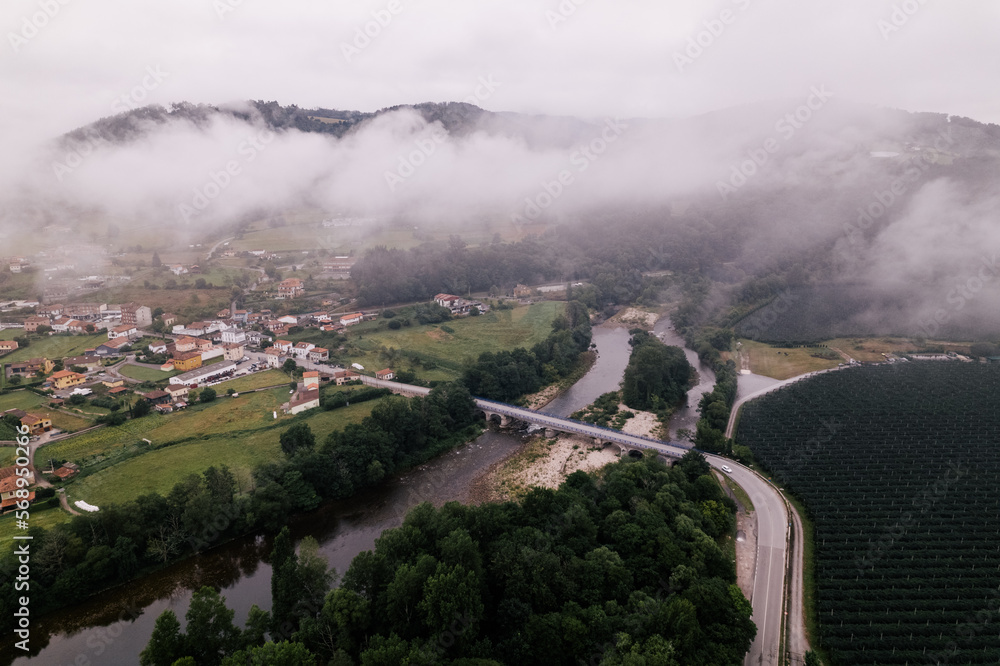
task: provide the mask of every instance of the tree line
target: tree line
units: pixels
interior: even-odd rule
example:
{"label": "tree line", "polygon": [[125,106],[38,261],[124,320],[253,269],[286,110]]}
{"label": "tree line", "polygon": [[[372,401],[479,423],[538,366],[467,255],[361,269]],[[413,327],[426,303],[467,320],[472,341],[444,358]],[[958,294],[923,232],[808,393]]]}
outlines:
{"label": "tree line", "polygon": [[[361,423],[349,425],[318,442],[306,423],[296,424],[281,434],[280,443],[285,458],[255,468],[252,488],[241,494],[235,476],[225,467],[211,467],[200,475],[189,475],[165,495],[150,493],[125,503],[102,506],[100,512],[79,516],[48,529],[33,526],[27,533],[33,537],[31,595],[33,613],[40,614],[80,601],[97,592],[204,549],[222,540],[250,532],[279,530],[293,513],[314,509],[325,499],[345,498],[401,470],[420,463],[476,435],[475,402],[461,383],[440,385],[423,398],[384,397]],[[10,628],[16,597],[13,576],[7,576],[0,587],[0,608]],[[0,571],[16,571],[17,560],[9,550],[0,561]]]}
{"label": "tree line", "polygon": [[718,543],[734,529],[735,504],[723,494],[702,455],[692,451],[673,469],[653,458],[618,462],[593,475],[576,471],[556,490],[534,489],[522,502],[468,506],[452,502],[437,510],[427,502],[409,511],[401,527],[383,532],[373,550],[355,556],[339,587],[328,589],[333,574],[316,554],[315,542],[304,540],[297,555],[284,529],[275,541],[272,556],[272,611],[253,607],[244,631],[232,625],[233,613],[213,589],[204,588],[194,595],[185,633],[171,610],[162,613],[141,661],[143,666],[269,664],[325,664],[379,666],[434,663],[472,666],[573,664],[687,666],[740,664],[756,633],[751,606],[735,583],[735,566]]}

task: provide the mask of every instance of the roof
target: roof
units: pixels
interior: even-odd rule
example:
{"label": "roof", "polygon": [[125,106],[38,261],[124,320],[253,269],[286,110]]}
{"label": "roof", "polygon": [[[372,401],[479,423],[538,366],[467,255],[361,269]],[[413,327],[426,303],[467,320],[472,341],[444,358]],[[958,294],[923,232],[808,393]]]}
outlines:
{"label": "roof", "polygon": [[271,347],[265,350],[265,354],[275,356],[279,356],[281,355],[281,351],[275,347]]}
{"label": "roof", "polygon": [[438,293],[434,298],[434,300],[459,300],[460,297],[450,294],[442,293]]}
{"label": "roof", "polygon": [[56,372],[51,375],[51,379],[56,380],[66,378],[86,378],[82,374],[67,370],[61,370],[63,371]]}
{"label": "roof", "polygon": [[42,423],[45,419],[34,414],[29,413],[20,419],[23,424],[28,425],[33,424]]}
{"label": "roof", "polygon": [[172,394],[175,393],[185,392],[190,389],[185,385],[168,385],[165,389],[165,391]]}
{"label": "roof", "polygon": [[319,377],[320,373],[316,371],[309,371],[304,373],[303,372],[303,377],[306,378]]}
{"label": "roof", "polygon": [[310,349],[314,347],[315,346],[305,342],[300,342],[295,344],[296,349],[297,348],[304,349]]}
{"label": "roof", "polygon": [[387,368],[387,369],[380,370],[375,373],[376,375],[393,374],[393,370]]}
{"label": "roof", "polygon": [[143,395],[147,399],[151,400],[160,399],[165,397],[169,397],[169,394],[164,391],[160,390],[155,390],[150,392]]}
{"label": "roof", "polygon": [[290,345],[293,344],[289,341],[285,340],[280,340],[280,339],[275,341],[275,346],[282,345]]}
{"label": "roof", "polygon": [[109,340],[101,345],[99,346],[116,349],[116,350],[122,347],[130,344],[129,340],[125,338],[115,338],[117,339]]}
{"label": "roof", "polygon": [[329,350],[325,348],[319,347],[315,347],[309,351],[311,352],[309,353],[328,353]]}
{"label": "roof", "polygon": [[109,394],[117,394],[127,392],[130,390],[122,385],[121,387],[117,387],[113,388],[108,391]]}
{"label": "roof", "polygon": [[364,316],[363,313],[359,312],[354,312],[356,313],[352,313],[341,315],[340,319],[346,319],[359,318]]}
{"label": "roof", "polygon": [[127,332],[131,330],[136,330],[136,325],[123,324],[114,328],[112,332],[120,333]]}

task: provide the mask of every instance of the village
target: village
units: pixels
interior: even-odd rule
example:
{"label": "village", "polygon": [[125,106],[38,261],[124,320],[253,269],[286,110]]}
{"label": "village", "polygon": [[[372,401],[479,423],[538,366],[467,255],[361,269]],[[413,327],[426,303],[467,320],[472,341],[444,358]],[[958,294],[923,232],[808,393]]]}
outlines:
{"label": "village", "polygon": [[[4,393],[23,389],[42,396],[46,409],[0,409],[0,418],[26,432],[36,446],[68,435],[53,423],[53,412],[90,403],[115,409],[98,423],[116,425],[125,420],[123,406],[135,413],[137,403],[144,403],[139,413],[154,412],[165,415],[187,408],[200,389],[202,402],[219,391],[239,395],[225,383],[279,369],[296,379],[281,412],[292,416],[320,406],[320,385],[360,383],[363,379],[392,380],[397,376],[390,367],[372,371],[357,363],[347,367],[331,362],[331,350],[310,342],[288,340],[289,334],[314,332],[342,342],[350,328],[379,318],[380,310],[350,310],[351,301],[323,300],[321,309],[311,308],[303,297],[306,287],[304,280],[293,276],[270,285],[273,298],[286,304],[283,315],[268,309],[239,308],[235,300],[212,317],[189,322],[153,303],[59,302],[15,301],[0,303],[0,311],[31,312],[16,320],[7,317],[0,329],[4,329],[0,346]],[[84,338],[93,342],[79,352],[57,356],[23,357],[33,343],[49,338]],[[488,312],[490,306],[479,301],[441,292],[432,302],[455,318]],[[0,469],[0,512],[14,507],[15,478],[10,467]],[[67,461],[64,465],[44,471],[64,481],[79,473],[79,466]],[[328,269],[340,277],[348,277],[350,258],[333,258]],[[29,269],[29,261],[16,256],[7,263],[12,274]],[[192,267],[167,266],[173,275],[185,275]],[[65,293],[47,293],[46,301]],[[37,488],[32,478],[31,501]],[[3,362],[11,354],[20,359]]]}

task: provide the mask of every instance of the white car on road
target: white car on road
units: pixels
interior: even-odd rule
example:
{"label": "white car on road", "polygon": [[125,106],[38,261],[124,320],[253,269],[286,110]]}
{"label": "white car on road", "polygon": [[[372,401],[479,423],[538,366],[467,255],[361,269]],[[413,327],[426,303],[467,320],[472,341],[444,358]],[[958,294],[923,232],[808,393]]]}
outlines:
{"label": "white car on road", "polygon": [[732,469],[728,466],[726,465],[722,465],[721,468],[723,472],[728,473],[732,473]]}

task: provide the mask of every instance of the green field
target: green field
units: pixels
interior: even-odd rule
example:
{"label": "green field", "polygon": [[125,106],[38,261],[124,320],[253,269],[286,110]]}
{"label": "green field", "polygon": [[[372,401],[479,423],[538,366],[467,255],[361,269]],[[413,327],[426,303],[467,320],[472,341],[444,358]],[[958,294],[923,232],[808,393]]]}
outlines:
{"label": "green field", "polygon": [[[72,516],[59,507],[47,508],[40,508],[33,506],[29,511],[29,527],[37,527],[45,529],[49,529],[60,523],[68,522]],[[16,517],[14,512],[10,512],[0,517],[0,543],[9,544],[16,543],[10,538],[17,534],[25,534],[22,530],[18,529],[15,524]]]}
{"label": "green field", "polygon": [[291,383],[290,377],[282,371],[275,369],[265,371],[223,382],[213,387],[220,394],[224,393],[231,388],[238,393],[273,386]]}
{"label": "green field", "polygon": [[167,372],[160,370],[158,366],[149,365],[147,366],[141,366],[126,364],[117,370],[121,375],[142,381],[150,381],[154,382],[168,379],[181,373],[175,370]]}
{"label": "green field", "polygon": [[[52,360],[61,359],[65,357],[82,355],[86,349],[93,349],[107,341],[107,334],[73,336],[61,335],[44,336],[32,339],[29,347],[19,349],[1,358],[3,363],[11,363],[23,361],[33,358],[43,357]],[[16,329],[6,329],[0,332],[0,339],[11,340],[22,335],[23,331]]]}
{"label": "green field", "polygon": [[[128,501],[142,494],[151,492],[168,493],[175,484],[189,474],[200,473],[211,466],[227,465],[242,482],[246,483],[253,468],[259,464],[278,459],[281,455],[278,438],[284,428],[278,427],[259,430],[238,435],[229,435],[223,430],[214,436],[192,440],[148,452],[80,479],[66,486],[71,501],[82,499],[96,505]],[[376,402],[372,401],[331,411],[319,411],[305,419],[320,442],[330,432],[353,422],[359,422],[370,413]],[[278,423],[287,423],[291,417],[280,417]]]}
{"label": "green field", "polygon": [[[388,320],[380,319],[348,328],[348,348],[346,353],[337,358],[345,364],[358,363],[373,372],[388,366],[390,361],[381,351],[382,347],[398,349],[400,353],[394,365],[398,369],[410,369],[411,363],[403,354],[415,354],[434,363],[437,367],[429,370],[419,365],[412,367],[418,378],[427,381],[450,381],[459,377],[465,360],[475,360],[483,352],[508,350],[520,347],[530,347],[546,338],[551,331],[551,324],[555,317],[564,311],[565,303],[546,301],[509,310],[492,312],[476,317],[466,317],[440,324],[422,325],[416,324],[396,330],[388,329]],[[330,337],[313,329],[288,338],[294,342],[307,341],[322,346],[331,346]]]}
{"label": "green field", "polygon": [[780,348],[750,340],[741,340],[743,354],[749,356],[749,367],[753,373],[783,380],[810,372],[836,367],[845,360],[839,357],[831,359],[819,358],[818,354],[830,355],[831,349],[824,347],[808,347]]}
{"label": "green field", "polygon": [[47,407],[48,399],[30,391],[22,390],[0,396],[0,412],[15,408],[52,419],[53,426],[67,432],[74,432],[90,426],[92,422],[84,417],[71,415]]}
{"label": "green field", "polygon": [[10,446],[4,446],[0,447],[0,467],[5,467],[13,465],[16,458],[16,447],[12,445]]}

